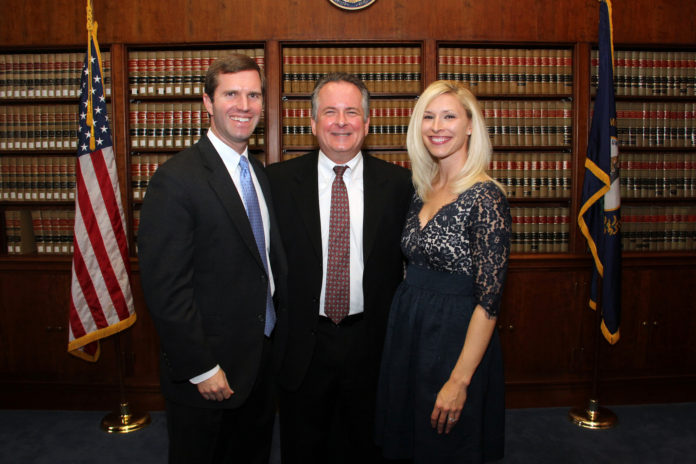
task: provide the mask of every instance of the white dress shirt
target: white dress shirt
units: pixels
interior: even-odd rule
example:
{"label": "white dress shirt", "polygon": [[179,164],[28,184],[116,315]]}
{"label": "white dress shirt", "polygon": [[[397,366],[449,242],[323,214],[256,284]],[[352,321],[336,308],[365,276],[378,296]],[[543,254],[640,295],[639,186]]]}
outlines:
{"label": "white dress shirt", "polygon": [[[350,225],[350,288],[350,315],[364,312],[364,298],[362,285],[364,264],[363,257],[363,220],[364,214],[363,161],[362,153],[358,152],[356,156],[345,164],[348,168],[342,176],[347,189],[349,203]],[[328,259],[329,228],[332,184],[336,175],[332,168],[338,165],[331,160],[320,150],[318,160],[318,187],[321,229],[323,273],[320,301],[320,315],[326,316],[325,307],[326,272]]]}

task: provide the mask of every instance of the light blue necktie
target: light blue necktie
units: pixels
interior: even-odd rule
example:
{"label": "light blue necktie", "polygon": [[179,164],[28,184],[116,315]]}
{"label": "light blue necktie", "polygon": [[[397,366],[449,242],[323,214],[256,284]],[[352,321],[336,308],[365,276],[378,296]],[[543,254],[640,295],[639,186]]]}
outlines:
{"label": "light blue necktie", "polygon": [[271,296],[270,285],[270,275],[266,252],[264,228],[256,190],[255,190],[249,168],[249,161],[245,156],[241,156],[239,164],[240,168],[240,180],[245,207],[260,255],[264,265],[266,272],[269,277],[267,289],[266,306],[266,312],[264,334],[269,337],[272,332],[276,321],[276,316]]}

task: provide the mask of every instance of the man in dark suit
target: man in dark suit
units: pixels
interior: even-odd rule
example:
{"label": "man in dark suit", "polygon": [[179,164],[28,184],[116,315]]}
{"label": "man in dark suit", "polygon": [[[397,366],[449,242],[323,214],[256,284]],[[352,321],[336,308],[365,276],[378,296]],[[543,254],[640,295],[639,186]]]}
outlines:
{"label": "man in dark suit", "polygon": [[[403,277],[403,259],[400,248],[400,237],[413,190],[408,171],[363,153],[361,147],[369,129],[369,94],[362,80],[347,74],[330,74],[316,84],[312,97],[312,130],[319,143],[320,150],[267,168],[282,237],[288,257],[288,338],[280,373],[280,416],[282,457],[285,464],[378,462],[381,454],[372,442],[375,393],[388,312],[393,294]],[[344,248],[337,258],[334,236],[334,219],[349,216]],[[333,201],[341,196],[349,201]],[[342,270],[335,269],[342,262]]]}
{"label": "man in dark suit", "polygon": [[152,178],[142,208],[138,239],[140,272],[145,299],[159,336],[161,347],[161,386],[166,402],[170,462],[183,463],[241,462],[267,464],[269,456],[275,410],[273,377],[271,371],[275,320],[281,321],[283,314],[278,303],[285,277],[286,264],[270,196],[270,188],[260,163],[248,154],[248,141],[258,122],[263,108],[263,75],[254,61],[243,55],[231,55],[213,62],[207,73],[203,101],[210,116],[210,130],[195,145],[179,153],[159,168]]}

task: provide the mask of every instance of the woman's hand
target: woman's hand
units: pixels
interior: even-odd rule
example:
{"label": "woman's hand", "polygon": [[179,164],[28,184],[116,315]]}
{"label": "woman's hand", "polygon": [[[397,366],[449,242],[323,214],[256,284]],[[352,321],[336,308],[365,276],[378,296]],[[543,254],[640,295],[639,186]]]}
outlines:
{"label": "woman's hand", "polygon": [[431,424],[433,428],[437,428],[438,434],[444,433],[448,434],[455,424],[459,421],[460,415],[467,397],[467,385],[461,382],[457,382],[450,378],[442,387],[437,396],[434,408],[431,417]]}

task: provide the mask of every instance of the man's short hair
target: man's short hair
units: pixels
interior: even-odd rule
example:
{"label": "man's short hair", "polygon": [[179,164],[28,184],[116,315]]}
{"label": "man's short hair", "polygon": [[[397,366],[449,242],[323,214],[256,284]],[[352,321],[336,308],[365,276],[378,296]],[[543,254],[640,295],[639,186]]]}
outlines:
{"label": "man's short hair", "polygon": [[318,95],[323,86],[331,82],[346,82],[355,85],[360,91],[362,98],[362,106],[364,114],[364,121],[366,121],[369,116],[369,92],[364,82],[358,77],[352,74],[339,72],[333,72],[321,77],[316,83],[311,96],[311,116],[312,120],[316,121],[318,109]]}
{"label": "man's short hair", "polygon": [[207,70],[205,78],[205,92],[213,102],[214,98],[214,94],[217,88],[219,82],[218,77],[221,74],[227,74],[250,70],[258,72],[261,81],[262,93],[265,93],[265,78],[260,68],[254,59],[244,54],[230,54],[230,55],[222,57],[214,61]]}

